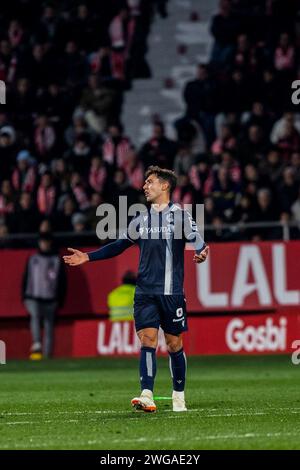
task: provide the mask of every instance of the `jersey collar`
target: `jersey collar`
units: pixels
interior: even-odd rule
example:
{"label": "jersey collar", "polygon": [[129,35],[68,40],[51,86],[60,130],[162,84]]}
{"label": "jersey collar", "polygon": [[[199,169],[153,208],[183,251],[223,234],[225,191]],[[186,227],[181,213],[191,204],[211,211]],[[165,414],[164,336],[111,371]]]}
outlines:
{"label": "jersey collar", "polygon": [[152,208],[152,205],[150,208],[150,213],[153,214],[164,214],[168,212],[173,205],[173,202],[170,201],[166,207],[161,211],[159,211],[159,212]]}

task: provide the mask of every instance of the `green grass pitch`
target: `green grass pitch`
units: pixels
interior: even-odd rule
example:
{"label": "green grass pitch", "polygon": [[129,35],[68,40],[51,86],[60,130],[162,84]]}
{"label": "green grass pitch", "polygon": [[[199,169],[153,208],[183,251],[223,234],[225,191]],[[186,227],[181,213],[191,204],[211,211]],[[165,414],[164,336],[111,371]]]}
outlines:
{"label": "green grass pitch", "polygon": [[[131,398],[139,393],[138,359],[120,359],[106,358],[74,360],[56,360],[33,363],[26,361],[14,361],[0,367],[0,449],[142,449],[146,450],[230,449],[300,449],[300,366],[292,365],[290,356],[226,356],[205,357],[189,357],[186,398],[189,411],[185,413],[172,413],[170,401],[158,401],[158,412],[153,414],[133,412],[130,405]],[[159,358],[155,394],[165,396],[171,394],[171,384],[167,358]]]}

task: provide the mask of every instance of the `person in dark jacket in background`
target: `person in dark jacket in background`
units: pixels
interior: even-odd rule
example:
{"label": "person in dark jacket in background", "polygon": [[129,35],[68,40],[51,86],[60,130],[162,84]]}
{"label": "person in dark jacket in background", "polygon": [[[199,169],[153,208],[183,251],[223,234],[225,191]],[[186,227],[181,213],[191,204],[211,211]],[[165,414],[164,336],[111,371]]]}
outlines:
{"label": "person in dark jacket in background", "polygon": [[[23,277],[23,283],[22,296],[26,309],[30,316],[30,327],[32,338],[32,343],[30,355],[30,359],[34,360],[38,360],[51,357],[53,347],[54,331],[54,320],[58,308],[63,306],[66,293],[66,275],[64,266],[58,253],[54,247],[52,235],[49,233],[41,233],[38,241],[39,251],[29,257]],[[41,333],[41,319],[44,327],[44,340],[42,346]]]}

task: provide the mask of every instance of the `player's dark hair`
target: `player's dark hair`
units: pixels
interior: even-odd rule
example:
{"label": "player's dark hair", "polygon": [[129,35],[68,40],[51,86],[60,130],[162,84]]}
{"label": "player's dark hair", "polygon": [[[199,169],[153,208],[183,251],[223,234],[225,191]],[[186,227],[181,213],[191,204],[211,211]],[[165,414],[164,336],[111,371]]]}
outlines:
{"label": "player's dark hair", "polygon": [[145,174],[145,176],[146,180],[149,176],[154,174],[158,178],[162,180],[166,181],[169,183],[170,191],[170,195],[173,192],[177,184],[177,176],[174,171],[167,169],[160,168],[159,166],[149,166]]}

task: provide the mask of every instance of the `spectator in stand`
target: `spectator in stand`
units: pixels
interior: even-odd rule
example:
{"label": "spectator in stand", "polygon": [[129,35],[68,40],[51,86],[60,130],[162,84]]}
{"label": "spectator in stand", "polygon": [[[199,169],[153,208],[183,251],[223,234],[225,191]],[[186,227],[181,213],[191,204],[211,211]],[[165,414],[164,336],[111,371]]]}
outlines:
{"label": "spectator in stand", "polygon": [[55,230],[59,232],[73,232],[72,217],[75,213],[77,209],[76,204],[74,200],[70,195],[66,195],[61,202],[62,208],[57,211],[55,216],[54,223]]}
{"label": "spectator in stand", "polygon": [[119,197],[123,196],[127,196],[127,204],[129,208],[133,204],[140,202],[139,199],[139,191],[138,191],[130,186],[125,170],[121,169],[117,169],[114,174],[112,183],[110,187],[110,191],[108,196],[109,198],[109,202],[113,204],[116,208],[118,213]]}
{"label": "spectator in stand", "polygon": [[239,157],[242,167],[248,164],[248,163],[259,164],[263,159],[268,147],[268,142],[265,137],[262,128],[258,126],[250,126],[246,134],[241,136],[240,140],[237,145],[237,153]]}
{"label": "spectator in stand", "polygon": [[214,179],[212,187],[212,195],[214,199],[217,210],[228,218],[230,217],[234,208],[236,202],[240,193],[240,186],[231,179],[229,170],[221,165],[214,175]]}
{"label": "spectator in stand", "polygon": [[233,69],[230,74],[230,76],[225,82],[222,88],[222,93],[219,99],[219,106],[223,111],[227,112],[241,113],[250,109],[252,100],[255,95],[255,84],[250,81],[244,73],[244,72],[239,69]]}
{"label": "spectator in stand", "polygon": [[80,212],[73,214],[72,219],[72,224],[74,232],[75,232],[79,234],[88,230],[87,219],[87,217],[82,213],[78,213]]}
{"label": "spectator in stand", "polygon": [[65,144],[69,147],[73,147],[78,137],[82,135],[88,136],[89,140],[92,144],[96,143],[99,138],[99,135],[89,128],[86,121],[84,116],[85,114],[79,107],[74,113],[72,119],[72,124],[68,126],[64,133],[64,138]]}
{"label": "spectator in stand", "polygon": [[33,89],[37,89],[39,94],[43,89],[48,86],[50,78],[52,77],[51,64],[49,56],[49,52],[47,52],[47,46],[43,43],[37,43],[32,46],[30,59],[23,64],[21,62],[20,70],[24,75],[24,76],[29,78]]}
{"label": "spectator in stand", "polygon": [[112,173],[117,169],[125,169],[127,164],[128,156],[130,149],[130,139],[123,135],[123,126],[119,123],[113,123],[108,129],[107,136],[103,144],[102,149],[103,160],[108,166],[110,173]]}
{"label": "spectator in stand", "polygon": [[81,175],[77,172],[73,172],[71,175],[70,184],[72,195],[77,204],[80,211],[83,211],[89,208],[90,204],[89,198],[85,181],[84,180]]}
{"label": "spectator in stand", "polygon": [[5,221],[8,214],[12,214],[14,212],[15,208],[15,197],[14,195],[12,186],[9,180],[3,180],[1,185],[0,198],[0,220]]}
{"label": "spectator in stand", "polygon": [[[52,160],[51,165],[51,172],[53,176],[53,181],[56,188],[59,199],[64,196],[68,192],[70,191],[70,172],[66,162],[63,158],[62,158]],[[58,201],[58,207],[59,205],[59,200]]]}
{"label": "spectator in stand", "polygon": [[[151,71],[146,59],[146,55],[148,51],[147,37],[149,33],[153,16],[153,2],[146,2],[142,0],[127,0],[127,4],[129,8],[130,20],[130,40],[126,65],[126,76],[128,88],[130,85],[130,79],[141,78],[146,79],[151,77]],[[163,2],[166,0],[157,0]]]}
{"label": "spectator in stand", "polygon": [[36,32],[36,40],[42,43],[54,43],[59,41],[64,25],[60,18],[57,10],[55,10],[54,6],[50,4],[46,4],[43,9],[42,13]]}
{"label": "spectator in stand", "polygon": [[97,239],[95,235],[91,235],[86,232],[90,232],[90,228],[86,214],[80,213],[75,213],[72,218],[73,231],[76,236],[76,241],[80,244],[91,245],[96,243]]}
{"label": "spectator in stand", "polygon": [[14,190],[18,192],[22,191],[29,192],[33,192],[35,188],[36,184],[36,176],[35,161],[28,150],[21,150],[17,156],[17,165],[12,174],[12,183]]}
{"label": "spectator in stand", "polygon": [[68,122],[70,118],[71,112],[71,105],[69,97],[64,92],[60,86],[57,82],[51,82],[47,88],[38,96],[36,104],[38,112],[44,112],[49,118],[49,122],[56,127],[61,126],[65,127]]}
{"label": "spectator in stand", "polygon": [[9,115],[0,108],[0,130],[4,127],[9,125],[8,116]]}
{"label": "spectator in stand", "polygon": [[94,17],[92,13],[89,9],[86,3],[81,2],[77,7],[76,15],[75,19],[71,23],[70,28],[72,37],[78,38],[78,46],[80,51],[86,53],[91,52],[97,43],[97,24]]}
{"label": "spectator in stand", "polygon": [[282,90],[278,78],[274,72],[273,68],[267,68],[263,70],[262,77],[258,81],[256,88],[256,95],[257,99],[263,103],[265,107],[267,112],[272,116],[276,113],[281,111],[283,102],[282,97]]}
{"label": "spectator in stand", "polygon": [[270,137],[271,143],[275,145],[280,141],[278,140],[283,139],[286,135],[286,130],[292,127],[296,132],[300,133],[300,119],[296,117],[293,113],[289,112],[287,112],[283,114],[283,115],[280,119],[275,122],[271,131]]}
{"label": "spectator in stand", "polygon": [[234,149],[236,146],[236,140],[229,125],[224,124],[221,129],[221,131],[220,135],[213,143],[211,149],[212,154],[219,155],[224,151]]}
{"label": "spectator in stand", "polygon": [[177,203],[183,207],[186,204],[192,204],[194,199],[194,189],[189,180],[188,176],[183,174],[178,176],[177,185],[172,195],[172,199],[174,203]]}
{"label": "spectator in stand", "polygon": [[49,121],[46,115],[40,115],[36,120],[35,126],[34,135],[35,150],[38,156],[40,161],[47,162],[50,160],[53,155],[55,147],[56,139],[56,133],[52,125],[49,124]]}
{"label": "spectator in stand", "polygon": [[213,220],[218,214],[218,213],[215,207],[215,202],[213,198],[214,197],[209,196],[204,199],[204,220],[205,226],[210,225],[212,224]]}
{"label": "spectator in stand", "polygon": [[33,127],[32,125],[34,113],[36,105],[36,99],[33,88],[27,78],[21,78],[17,81],[16,86],[12,87],[9,91],[7,102],[8,109],[10,113],[15,126],[18,130],[23,132],[26,134],[31,134]]}
{"label": "spectator in stand", "polygon": [[85,177],[87,177],[91,161],[92,150],[90,142],[89,134],[81,134],[76,137],[73,147],[64,154],[64,158],[68,161],[70,167],[75,171],[81,173]]}
{"label": "spectator in stand", "polygon": [[243,227],[243,224],[251,223],[252,219],[253,201],[251,197],[245,194],[241,196],[239,203],[235,207],[231,216],[229,220],[230,223],[234,224],[234,227],[232,231],[231,239],[244,240],[249,240],[251,237],[251,231],[248,229]]}
{"label": "spectator in stand", "polygon": [[192,154],[188,146],[182,144],[179,148],[174,161],[174,170],[177,175],[184,175],[188,174],[190,169],[194,162],[195,157]]}
{"label": "spectator in stand", "polygon": [[44,218],[40,223],[39,228],[39,232],[40,234],[45,233],[52,233],[53,227],[51,220],[48,218]]}
{"label": "spectator in stand", "polygon": [[88,73],[88,67],[87,58],[81,54],[75,41],[71,40],[66,43],[65,52],[62,61],[62,75],[64,80],[68,87],[76,91],[77,89],[79,90],[86,81]]}
{"label": "spectator in stand", "polygon": [[15,213],[10,214],[7,218],[7,222],[9,229],[10,233],[35,233],[38,229],[40,221],[40,216],[34,203],[31,193],[26,192],[22,192],[19,198]]}
{"label": "spectator in stand", "polygon": [[283,160],[278,148],[274,146],[275,147],[271,148],[267,154],[267,158],[261,161],[258,168],[262,177],[269,180],[273,188],[277,186],[280,180],[281,176],[283,172],[284,166]]}
{"label": "spectator in stand", "polygon": [[108,172],[106,166],[100,156],[95,156],[92,158],[89,173],[89,184],[92,189],[96,192],[101,194],[104,192],[106,183],[107,183]]}
{"label": "spectator in stand", "polygon": [[281,211],[289,213],[292,205],[296,200],[298,196],[300,186],[298,181],[296,183],[295,176],[295,172],[293,168],[289,166],[283,170],[283,175],[282,182],[278,188],[278,193],[277,197],[280,202],[280,207]]}
{"label": "spectator in stand", "polygon": [[191,168],[189,175],[192,186],[193,185],[195,193],[195,198],[198,203],[202,198],[207,196],[211,193],[213,182],[213,172],[209,164],[209,157],[205,154],[201,154],[196,157],[195,164]]}
{"label": "spectator in stand", "polygon": [[211,28],[211,32],[215,40],[212,53],[211,62],[216,65],[221,67],[222,66],[228,64],[229,59],[232,54],[237,31],[238,29],[238,20],[232,15],[231,0],[220,0],[219,5],[219,13],[213,17]]}
{"label": "spectator in stand", "polygon": [[218,215],[213,218],[212,223],[213,230],[206,231],[206,240],[213,242],[229,241],[232,239],[232,235],[230,231],[226,228],[225,230],[224,226],[224,222],[223,218],[219,215]]}
{"label": "spectator in stand", "polygon": [[165,136],[165,132],[163,123],[159,121],[155,121],[153,124],[152,136],[147,142],[143,144],[139,154],[139,157],[143,163],[145,170],[151,165],[157,165],[165,168],[172,169],[174,164],[174,161],[177,149],[177,144],[173,141],[169,139]]}
{"label": "spectator in stand", "polygon": [[46,171],[41,177],[40,185],[37,190],[37,206],[40,214],[44,216],[49,216],[53,214],[55,207],[57,196],[57,191],[53,183],[53,179],[52,175],[50,171]]}
{"label": "spectator in stand", "polygon": [[187,117],[194,119],[199,122],[199,123],[203,129],[208,145],[211,145],[215,137],[215,126],[214,122],[217,105],[216,101],[217,99],[216,88],[213,80],[209,75],[207,66],[203,64],[199,64],[197,67],[196,79],[192,81],[188,82],[184,90],[184,99],[187,107],[186,112]]}
{"label": "spectator in stand", "polygon": [[297,199],[295,201],[292,205],[291,207],[291,211],[293,218],[293,220],[297,222],[299,224],[298,227],[300,230],[300,189],[299,187]]}
{"label": "spectator in stand", "polygon": [[246,33],[238,35],[235,48],[233,52],[231,68],[241,69],[245,74],[253,74],[253,75],[257,72],[258,64],[255,47],[252,47],[251,43]]}
{"label": "spectator in stand", "polygon": [[294,123],[289,120],[287,120],[284,127],[281,136],[278,140],[277,145],[282,154],[284,162],[289,162],[291,158],[292,153],[297,152],[300,147],[300,135],[296,128],[295,129]]}
{"label": "spectator in stand", "polygon": [[228,112],[224,113],[219,113],[216,117],[215,122],[216,132],[217,138],[220,138],[223,125],[226,125],[230,127],[230,129],[234,136],[238,136],[241,134],[242,130],[242,126],[240,120],[240,116],[238,113],[234,112]]}
{"label": "spectator in stand", "polygon": [[112,49],[112,61],[117,74],[117,78],[120,80],[125,80],[126,76],[126,62],[128,58],[133,36],[135,23],[133,18],[129,16],[127,8],[122,8],[120,12],[113,19],[109,27],[109,31],[110,41]]}
{"label": "spectator in stand", "polygon": [[[272,204],[272,196],[271,191],[267,188],[261,188],[257,194],[256,207],[254,207],[252,214],[252,221],[255,222],[262,222],[260,223],[278,221],[279,217],[278,209],[275,204]],[[252,239],[259,240],[264,240],[272,238],[274,232],[272,228],[254,228],[250,230]]]}
{"label": "spectator in stand", "polygon": [[125,170],[131,187],[139,191],[141,191],[144,184],[144,168],[142,164],[139,160],[135,147],[131,144],[128,151],[127,156],[127,161],[125,166]]}
{"label": "spectator in stand", "polygon": [[88,87],[83,90],[80,104],[85,113],[85,118],[91,130],[97,133],[103,133],[109,123],[116,119],[120,111],[121,104],[120,103],[120,98],[116,90],[108,87],[105,82],[100,80],[95,74],[89,76],[88,83]]}
{"label": "spectator in stand", "polygon": [[230,151],[226,151],[222,153],[221,158],[221,166],[227,168],[229,172],[231,180],[239,185],[241,182],[241,170],[240,165],[234,157],[233,153]]}
{"label": "spectator in stand", "polygon": [[290,163],[293,168],[295,172],[295,179],[299,184],[300,182],[300,151],[299,151],[292,153]]}
{"label": "spectator in stand", "polygon": [[190,149],[191,154],[195,156],[196,154],[203,153],[207,150],[207,145],[204,133],[199,123],[195,120],[185,116],[178,119],[174,122],[174,127],[176,131],[176,135],[179,146],[186,146]]}
{"label": "spectator in stand", "polygon": [[285,78],[291,78],[292,74],[295,70],[295,53],[296,55],[295,47],[291,43],[290,38],[288,33],[282,33],[280,36],[278,45],[275,50],[274,59],[274,66],[277,71],[287,74]]}
{"label": "spectator in stand", "polygon": [[[252,212],[253,208],[253,204],[251,199],[250,197],[246,195],[242,195],[240,200],[239,202],[235,207],[231,216],[230,221],[231,223],[238,224],[249,223],[253,219]],[[244,232],[244,233],[246,237],[246,232]]]}
{"label": "spectator in stand", "polygon": [[103,203],[103,199],[101,195],[97,192],[93,192],[91,196],[90,201],[90,207],[85,211],[86,221],[89,228],[91,229],[95,234],[97,225],[100,219],[98,215],[96,214],[98,206]]}
{"label": "spectator in stand", "polygon": [[124,71],[120,72],[116,62],[112,60],[112,53],[110,48],[106,46],[106,47],[101,46],[98,51],[94,52],[89,56],[89,60],[91,72],[99,77],[104,81],[111,80],[115,80],[121,83],[124,79]]}
{"label": "spectator in stand", "polygon": [[14,159],[16,151],[16,144],[15,146],[16,134],[14,128],[11,126],[3,126],[0,130],[0,180],[6,179],[10,179],[11,173],[13,169],[14,163]]}
{"label": "spectator in stand", "polygon": [[242,120],[243,120],[243,124],[247,129],[252,126],[259,126],[267,136],[270,133],[272,121],[269,115],[266,111],[262,102],[256,101],[253,103],[251,111],[248,113],[244,113]]}
{"label": "spectator in stand", "polygon": [[264,177],[259,174],[256,166],[252,164],[248,164],[245,168],[243,174],[243,187],[242,185],[243,194],[248,197],[251,201],[252,206],[254,206],[257,198],[257,193],[260,189],[264,187],[268,187],[273,190],[272,186],[267,175]]}
{"label": "spectator in stand", "polygon": [[19,20],[14,19],[10,22],[8,30],[8,36],[10,44],[11,45],[13,49],[18,49],[20,45],[21,45],[24,38],[24,30]]}
{"label": "spectator in stand", "polygon": [[2,39],[0,42],[0,79],[9,84],[13,83],[15,79],[16,71],[17,59],[16,55],[13,51],[11,45],[7,39]]}

